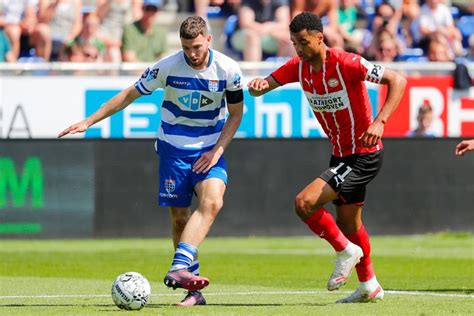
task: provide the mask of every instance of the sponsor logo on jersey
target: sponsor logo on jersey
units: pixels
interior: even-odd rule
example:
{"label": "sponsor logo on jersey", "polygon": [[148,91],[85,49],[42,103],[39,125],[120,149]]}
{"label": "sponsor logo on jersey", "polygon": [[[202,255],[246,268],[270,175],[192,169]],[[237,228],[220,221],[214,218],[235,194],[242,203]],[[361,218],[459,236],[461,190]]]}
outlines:
{"label": "sponsor logo on jersey", "polygon": [[149,81],[157,79],[158,73],[159,73],[159,69],[157,68],[158,69],[154,69],[150,70],[150,71],[147,77],[147,81]]}
{"label": "sponsor logo on jersey", "polygon": [[339,81],[338,80],[334,78],[330,78],[328,82],[328,85],[333,88],[338,86],[339,85]]}
{"label": "sponsor logo on jersey", "polygon": [[178,97],[178,101],[184,106],[194,111],[196,111],[203,107],[204,107],[213,103],[213,100],[205,95],[195,91],[195,92]]}
{"label": "sponsor logo on jersey", "polygon": [[308,93],[306,93],[309,103],[312,109],[317,112],[335,112],[346,108],[349,106],[343,95],[343,92],[337,92],[324,95],[315,95]]}
{"label": "sponsor logo on jersey", "polygon": [[208,88],[210,92],[217,92],[219,87],[219,80],[209,80],[208,84]]}
{"label": "sponsor logo on jersey", "polygon": [[173,85],[180,86],[188,86],[190,83],[188,81],[184,81],[174,80],[172,81]]}

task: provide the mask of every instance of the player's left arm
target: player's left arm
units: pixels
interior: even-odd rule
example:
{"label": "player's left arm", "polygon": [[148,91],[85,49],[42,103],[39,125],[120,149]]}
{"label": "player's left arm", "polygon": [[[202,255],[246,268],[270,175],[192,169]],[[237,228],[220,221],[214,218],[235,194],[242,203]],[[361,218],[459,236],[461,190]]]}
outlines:
{"label": "player's left arm", "polygon": [[[211,151],[202,154],[193,166],[193,171],[197,173],[208,172],[212,166],[214,166],[222,155],[234,136],[241,122],[243,114],[243,93],[242,89],[237,91],[227,91],[227,94],[233,95],[234,100],[240,99],[240,101],[234,103],[228,103],[228,109],[229,115],[224,125],[218,141]],[[227,97],[228,101],[229,102],[229,97]]]}
{"label": "player's left arm", "polygon": [[381,83],[388,86],[388,90],[386,100],[374,121],[362,135],[360,138],[364,147],[372,147],[376,145],[383,135],[385,122],[386,123],[391,115],[397,107],[403,95],[406,85],[406,79],[401,75],[394,71],[389,69],[385,69],[382,78]]}

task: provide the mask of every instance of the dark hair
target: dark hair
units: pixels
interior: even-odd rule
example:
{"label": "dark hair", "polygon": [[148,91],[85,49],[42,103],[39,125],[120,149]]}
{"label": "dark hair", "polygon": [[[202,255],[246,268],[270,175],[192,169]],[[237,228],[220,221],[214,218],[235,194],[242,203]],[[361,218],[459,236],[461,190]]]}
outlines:
{"label": "dark hair", "polygon": [[182,23],[180,27],[180,37],[184,39],[193,39],[199,36],[199,34],[206,35],[208,34],[208,30],[207,25],[204,19],[200,17],[196,16],[193,16],[186,18]]}
{"label": "dark hair", "polygon": [[297,33],[305,29],[309,31],[314,31],[323,32],[323,26],[320,18],[316,15],[312,13],[308,12],[302,12],[293,18],[289,26],[291,33]]}

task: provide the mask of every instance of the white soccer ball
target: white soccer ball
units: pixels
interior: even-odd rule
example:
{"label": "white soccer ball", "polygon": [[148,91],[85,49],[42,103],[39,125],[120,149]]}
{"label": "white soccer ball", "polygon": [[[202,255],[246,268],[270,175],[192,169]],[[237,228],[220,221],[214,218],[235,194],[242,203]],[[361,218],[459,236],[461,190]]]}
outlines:
{"label": "white soccer ball", "polygon": [[139,310],[147,304],[151,291],[150,284],[146,278],[137,272],[127,272],[118,276],[112,284],[112,290],[111,292],[113,301],[119,308],[129,310]]}

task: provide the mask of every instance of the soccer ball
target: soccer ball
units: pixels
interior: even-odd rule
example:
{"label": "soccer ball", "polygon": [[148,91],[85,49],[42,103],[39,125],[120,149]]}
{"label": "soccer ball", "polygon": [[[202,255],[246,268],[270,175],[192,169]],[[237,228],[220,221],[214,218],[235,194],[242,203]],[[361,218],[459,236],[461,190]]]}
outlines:
{"label": "soccer ball", "polygon": [[133,310],[139,310],[147,304],[151,291],[150,285],[146,278],[136,272],[127,272],[118,276],[112,284],[111,294],[114,302],[120,309]]}

